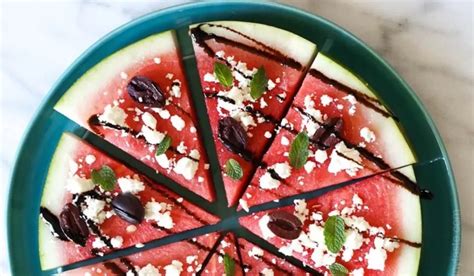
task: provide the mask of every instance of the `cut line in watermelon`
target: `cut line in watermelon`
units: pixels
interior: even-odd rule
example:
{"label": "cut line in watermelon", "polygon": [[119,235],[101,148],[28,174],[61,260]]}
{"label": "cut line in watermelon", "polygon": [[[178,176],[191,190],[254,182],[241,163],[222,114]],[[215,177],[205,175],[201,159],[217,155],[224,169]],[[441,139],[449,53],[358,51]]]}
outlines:
{"label": "cut line in watermelon", "polygon": [[285,260],[280,258],[250,242],[243,238],[238,238],[232,233],[222,234],[223,237],[217,241],[218,245],[215,252],[210,259],[204,268],[203,273],[205,275],[226,275],[225,270],[225,258],[231,258],[234,268],[234,276],[247,275],[310,275],[305,270],[292,264]]}
{"label": "cut line in watermelon", "polygon": [[[197,24],[190,26],[190,32],[193,39],[193,45],[209,118],[216,146],[219,161],[221,168],[229,206],[235,205],[249,181],[269,142],[275,133],[274,122],[278,122],[282,119],[292,100],[293,96],[301,83],[303,76],[316,54],[316,45],[296,35],[281,29],[261,24],[232,21],[217,21]],[[224,141],[219,130],[219,122],[227,117],[233,118],[247,136],[247,144],[237,152],[229,148],[228,142]],[[268,81],[265,85],[263,96],[255,100],[251,96],[251,81],[258,68],[263,68]],[[214,73],[214,67],[217,62],[232,69],[233,81],[232,87],[226,88],[219,83],[218,78]],[[231,159],[235,160],[242,169],[243,174],[239,179],[231,178],[224,172],[226,164]]]}
{"label": "cut line in watermelon", "polygon": [[[43,191],[41,202],[41,217],[39,223],[39,252],[42,270],[44,270],[73,263],[139,244],[144,243],[180,232],[197,228],[217,222],[217,218],[175,194],[163,186],[152,181],[119,163],[73,135],[65,133],[61,138],[53,157]],[[58,219],[66,203],[72,202],[80,208],[81,215],[91,230],[83,247],[71,241],[65,241],[53,236],[53,232],[57,234],[62,232]],[[139,224],[133,225],[117,215],[111,206],[111,201],[119,195],[127,192],[132,193],[138,198],[145,211],[145,219]],[[98,170],[105,165],[112,169],[118,182],[112,192],[105,192],[91,181],[91,174],[93,169]],[[50,225],[56,226],[55,231],[51,231]],[[49,223],[45,224],[45,218]]]}
{"label": "cut line in watermelon", "polygon": [[[322,273],[326,273],[330,264],[337,262],[345,266],[350,272],[361,268],[365,275],[415,275],[417,271],[421,244],[421,213],[419,196],[412,193],[399,184],[390,172],[368,178],[367,179],[309,200],[294,200],[294,204],[276,209],[282,211],[299,220],[303,223],[303,230],[297,239],[290,240],[279,237],[268,226],[268,221],[272,220],[274,209],[260,212],[240,218],[240,224],[278,248],[280,252],[297,258],[314,269]],[[323,233],[324,225],[329,216],[338,216],[344,219],[346,241],[343,248],[335,254],[328,251]],[[383,259],[382,265],[379,258]]]}
{"label": "cut line in watermelon", "polygon": [[218,237],[218,233],[213,233],[186,240],[180,241],[119,258],[88,266],[64,272],[60,275],[71,276],[78,276],[89,275],[93,276],[104,275],[124,275],[131,272],[135,275],[195,275],[202,270],[202,264],[205,259],[211,252],[211,248]]}
{"label": "cut line in watermelon", "polygon": [[[263,159],[241,200],[241,208],[247,208],[284,197],[314,190],[333,184],[360,177],[371,175],[389,168],[395,168],[415,163],[415,158],[394,119],[369,88],[360,80],[347,70],[319,52],[300,89],[297,93],[288,112],[280,125],[281,128]],[[301,132],[306,132],[310,139],[309,156],[303,167],[297,168],[290,166],[289,152],[296,135]],[[416,180],[412,168],[407,166],[395,175],[409,187],[416,187]],[[331,124],[338,119],[341,125],[337,130]],[[335,141],[327,146],[324,141],[330,138]],[[320,130],[323,136],[316,138]]]}
{"label": "cut line in watermelon", "polygon": [[[56,105],[55,109],[88,130],[97,134],[158,172],[162,173],[181,185],[210,201],[215,200],[214,189],[206,154],[199,133],[199,126],[191,96],[181,63],[181,59],[173,30],[147,37],[116,52],[103,60],[90,69],[70,87]],[[156,154],[162,143],[170,138],[169,148],[165,148],[163,153]],[[153,97],[145,95],[141,90],[154,91]]]}

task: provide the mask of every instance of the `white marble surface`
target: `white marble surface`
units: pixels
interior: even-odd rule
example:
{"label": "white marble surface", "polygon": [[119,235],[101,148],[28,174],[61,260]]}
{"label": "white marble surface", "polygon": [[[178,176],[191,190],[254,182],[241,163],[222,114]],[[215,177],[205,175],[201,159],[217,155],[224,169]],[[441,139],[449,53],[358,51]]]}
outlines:
{"label": "white marble surface", "polygon": [[[291,0],[282,1],[321,15],[344,27],[366,42],[391,63],[419,95],[436,122],[447,146],[455,172],[461,201],[463,240],[459,274],[464,275],[474,275],[472,260],[474,260],[474,187],[468,173],[474,168],[473,157],[474,120],[473,17],[473,1],[416,1],[404,2],[391,0],[346,2],[330,0],[318,1]],[[0,186],[0,201],[3,205],[6,201],[9,176],[20,137],[45,94],[64,69],[83,51],[96,40],[119,25],[148,12],[184,1],[127,2],[82,0],[73,2],[18,1],[1,3],[1,46],[0,132],[9,134],[1,136],[0,147],[1,164],[0,175],[3,182]],[[2,210],[0,234],[0,275],[9,275],[6,257],[5,218]]]}

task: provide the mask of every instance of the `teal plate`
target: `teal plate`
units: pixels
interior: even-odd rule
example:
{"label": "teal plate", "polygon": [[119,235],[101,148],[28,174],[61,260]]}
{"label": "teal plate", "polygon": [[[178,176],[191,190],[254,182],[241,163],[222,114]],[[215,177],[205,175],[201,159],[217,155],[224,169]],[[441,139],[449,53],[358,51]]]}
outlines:
{"label": "teal plate", "polygon": [[[399,119],[416,155],[420,161],[440,160],[429,165],[416,167],[417,182],[423,187],[430,189],[436,197],[430,201],[422,200],[423,228],[423,242],[419,275],[455,275],[457,267],[460,241],[460,216],[455,182],[446,151],[439,134],[430,117],[413,91],[388,64],[366,45],[348,32],[320,17],[289,7],[265,2],[227,1],[225,2],[202,2],[170,8],[149,14],[120,27],[96,43],[74,62],[55,84],[42,104],[24,137],[12,174],[8,206],[8,234],[9,254],[12,273],[16,275],[42,275],[39,262],[37,233],[40,198],[49,163],[61,134],[65,131],[71,131],[81,135],[81,131],[78,126],[53,110],[53,106],[74,81],[97,62],[119,49],[149,35],[171,29],[178,29],[178,38],[185,36],[187,26],[193,23],[216,20],[237,20],[263,23],[291,31],[316,43],[320,51],[348,67],[368,83]],[[184,56],[193,54],[190,43],[184,43],[181,50]],[[200,85],[192,82],[192,88]]]}

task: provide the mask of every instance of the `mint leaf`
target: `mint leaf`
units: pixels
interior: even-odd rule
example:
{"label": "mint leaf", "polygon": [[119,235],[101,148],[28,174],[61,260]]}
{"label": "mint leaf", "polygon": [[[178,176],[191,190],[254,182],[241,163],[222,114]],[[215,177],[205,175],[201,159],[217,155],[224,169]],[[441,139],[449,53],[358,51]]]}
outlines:
{"label": "mint leaf", "polygon": [[257,99],[261,97],[265,91],[267,87],[268,79],[265,70],[263,66],[261,66],[253,76],[253,77],[250,83],[250,94],[252,98],[256,100]]}
{"label": "mint leaf", "polygon": [[116,181],[116,177],[114,172],[109,166],[105,165],[103,165],[100,170],[93,169],[91,173],[91,178],[94,183],[100,186],[103,190],[108,191],[112,191],[114,188]]}
{"label": "mint leaf", "polygon": [[166,135],[164,139],[161,141],[156,150],[155,154],[158,156],[165,153],[170,146],[172,141],[170,136]]}
{"label": "mint leaf", "polygon": [[349,273],[349,271],[342,265],[338,263],[334,263],[330,265],[329,268],[330,271],[333,276],[347,276]]}
{"label": "mint leaf", "polygon": [[224,267],[225,275],[228,276],[234,276],[235,274],[235,263],[233,259],[226,253],[224,256]]}
{"label": "mint leaf", "polygon": [[237,161],[233,159],[229,159],[226,163],[225,168],[225,173],[230,177],[233,179],[238,180],[243,177],[243,171],[240,165]]}
{"label": "mint leaf", "polygon": [[327,220],[324,226],[324,236],[326,245],[329,251],[333,253],[338,253],[341,249],[345,241],[345,224],[343,219],[339,216],[330,216]]}
{"label": "mint leaf", "polygon": [[228,88],[232,86],[233,84],[233,78],[231,69],[223,63],[215,62],[214,65],[214,73],[216,76],[221,85]]}
{"label": "mint leaf", "polygon": [[309,138],[306,132],[302,132],[298,134],[294,140],[291,145],[289,156],[290,165],[295,168],[299,168],[303,167],[307,160],[309,153],[308,146],[309,148]]}

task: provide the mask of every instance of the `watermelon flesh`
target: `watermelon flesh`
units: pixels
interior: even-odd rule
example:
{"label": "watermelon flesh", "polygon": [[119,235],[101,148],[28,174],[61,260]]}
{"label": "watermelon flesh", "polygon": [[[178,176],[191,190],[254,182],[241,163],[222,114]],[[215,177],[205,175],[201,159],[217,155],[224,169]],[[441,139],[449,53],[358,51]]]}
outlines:
{"label": "watermelon flesh", "polygon": [[[418,196],[412,193],[399,184],[390,173],[385,173],[367,179],[355,184],[339,189],[309,200],[295,200],[294,205],[278,208],[295,216],[303,223],[303,229],[299,237],[294,240],[283,239],[273,233],[267,226],[271,211],[264,211],[241,218],[240,223],[251,231],[277,247],[284,254],[294,256],[311,267],[322,273],[328,272],[328,266],[335,262],[341,264],[354,274],[363,272],[363,275],[415,275],[417,271],[421,244],[421,215]],[[324,224],[328,217],[337,215],[344,219],[346,240],[341,250],[336,254],[329,252],[326,246],[323,233]]]}
{"label": "watermelon flesh", "polygon": [[[217,222],[217,218],[176,195],[165,187],[151,181],[119,163],[83,141],[72,135],[67,133],[62,136],[53,158],[43,192],[41,203],[41,207],[58,217],[66,203],[72,202],[78,196],[83,198],[83,204],[75,203],[82,206],[82,215],[89,219],[89,223],[98,227],[99,234],[91,230],[86,242],[85,246],[80,246],[71,241],[64,241],[54,237],[48,226],[42,218],[39,222],[39,246],[42,269],[48,269],[73,263],[104,254],[118,249],[125,248],[184,231],[200,227]],[[140,224],[132,225],[113,212],[110,202],[112,198],[125,191],[129,191],[135,194],[145,208],[145,219]],[[109,193],[105,193],[90,181],[92,169],[99,169],[105,165],[109,166],[114,172],[118,183],[113,191]],[[90,191],[78,191],[84,181],[88,183]],[[142,188],[135,188],[129,184],[137,183]],[[104,239],[112,243],[112,247],[104,242]],[[103,236],[101,240],[97,235]],[[100,199],[96,202],[93,198]]]}
{"label": "watermelon flesh", "polygon": [[[223,172],[224,181],[229,207],[235,204],[249,180],[267,145],[275,133],[275,122],[279,122],[283,117],[311,60],[316,50],[315,45],[296,35],[277,28],[259,24],[230,21],[221,21],[200,24],[190,26],[190,32],[193,38],[193,44],[203,91],[206,97],[206,104],[210,122],[216,144],[216,149],[221,169],[231,157],[238,162],[243,170],[243,176],[237,180],[229,177]],[[248,141],[246,149],[250,156],[244,157],[240,154],[230,151],[219,138],[218,131],[219,120],[229,116],[237,120],[243,127],[247,134]],[[252,99],[250,95],[250,82],[259,67],[263,67],[269,80],[267,88],[262,97],[256,100]],[[233,87],[227,88],[221,85],[214,74],[214,64],[217,62],[225,64],[233,71]],[[286,43],[282,44],[283,39]]]}
{"label": "watermelon flesh", "polygon": [[62,273],[61,275],[73,276],[94,275],[124,275],[128,272],[134,272],[140,275],[194,275],[202,269],[202,264],[208,254],[210,254],[211,248],[218,236],[215,232],[195,238],[174,243],[151,249],[120,258],[115,259],[105,262],[76,269]]}
{"label": "watermelon flesh", "polygon": [[[295,98],[289,111],[282,122],[282,127],[263,159],[262,165],[257,170],[249,185],[241,202],[245,208],[296,194],[313,190],[352,179],[373,174],[379,171],[411,164],[415,162],[413,154],[391,115],[364,84],[348,71],[325,56],[319,53]],[[309,158],[302,169],[289,166],[289,154],[291,145],[297,134],[304,131],[310,136]],[[339,132],[340,141],[323,150],[313,136],[320,126],[335,118],[342,120],[342,127]],[[416,186],[413,171],[408,167],[401,171],[400,180]],[[272,169],[280,176],[284,176],[280,180],[269,176]],[[349,93],[355,93],[356,97]]]}
{"label": "watermelon flesh", "polygon": [[[56,105],[55,109],[80,125],[97,134],[147,165],[208,200],[214,200],[214,192],[205,151],[199,134],[197,120],[190,93],[185,77],[173,32],[169,31],[164,33],[153,35],[135,43],[115,53],[103,60],[88,71],[66,92]],[[128,84],[136,76],[145,77],[157,84],[166,100],[163,106],[144,104],[142,96],[134,100],[129,93]],[[167,151],[159,156],[155,156],[156,149],[166,136],[171,137],[171,146]]]}
{"label": "watermelon flesh", "polygon": [[[227,254],[234,262],[236,276],[243,275],[273,275],[277,276],[282,275],[310,275],[302,269],[282,259],[259,247],[243,238],[236,238],[235,235],[228,233],[224,237],[217,248],[216,251],[203,271],[205,275],[225,275],[224,256]],[[241,259],[239,256],[239,249],[241,254]],[[238,250],[235,246],[238,245]]]}

